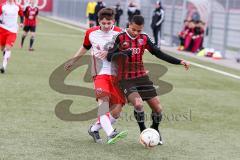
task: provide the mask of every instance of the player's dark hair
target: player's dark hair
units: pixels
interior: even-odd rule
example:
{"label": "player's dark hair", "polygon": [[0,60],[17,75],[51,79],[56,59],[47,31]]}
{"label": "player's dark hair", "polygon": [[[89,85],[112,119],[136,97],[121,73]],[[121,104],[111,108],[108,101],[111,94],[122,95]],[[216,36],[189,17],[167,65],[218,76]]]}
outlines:
{"label": "player's dark hair", "polygon": [[133,16],[133,17],[131,21],[131,23],[134,23],[138,25],[144,25],[144,17],[140,15],[137,15]]}
{"label": "player's dark hair", "polygon": [[101,9],[98,13],[98,18],[99,20],[103,20],[104,18],[108,20],[114,20],[115,18],[115,13],[113,9],[109,8],[105,8]]}

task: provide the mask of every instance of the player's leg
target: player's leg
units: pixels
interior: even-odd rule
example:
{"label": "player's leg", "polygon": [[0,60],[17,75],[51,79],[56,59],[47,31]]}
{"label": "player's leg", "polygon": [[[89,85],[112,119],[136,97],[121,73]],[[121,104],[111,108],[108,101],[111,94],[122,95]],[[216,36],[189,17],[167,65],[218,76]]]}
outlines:
{"label": "player's leg", "polygon": [[[123,105],[121,104],[114,104],[116,105],[112,105],[111,109],[112,107],[112,109],[110,113],[109,114],[109,118],[111,122],[112,125],[116,123],[118,118],[120,117],[120,114],[122,110]],[[127,131],[121,131],[119,132],[115,130],[117,129],[115,129],[112,135],[108,137],[108,142],[106,143],[111,144],[113,144],[122,139],[126,137],[127,135]]]}
{"label": "player's leg", "polygon": [[11,48],[13,48],[9,45],[6,45],[4,49],[3,56],[2,68],[0,69],[1,71],[1,73],[5,73],[5,70],[6,72],[8,62],[11,56]]}
{"label": "player's leg", "polygon": [[[0,46],[2,53],[3,51],[3,58],[5,54],[5,49],[3,48],[6,48],[2,45]],[[1,66],[0,71],[2,74],[6,71],[4,70],[3,66]],[[0,44],[1,44],[1,43],[0,42]]]}
{"label": "player's leg", "polygon": [[162,106],[161,106],[159,98],[157,96],[148,100],[147,101],[147,102],[149,106],[152,110],[151,119],[152,117],[152,123],[151,128],[152,128],[158,131],[160,135],[160,143],[158,144],[163,144],[162,139],[159,128],[159,125],[162,119]]}
{"label": "player's leg", "polygon": [[[119,103],[118,105],[114,105],[110,107],[110,111],[109,118],[112,125],[116,123],[118,118],[119,118],[122,108],[122,107]],[[102,127],[99,121],[95,122],[91,127],[91,131],[99,131]]]}
{"label": "player's leg", "polygon": [[140,132],[142,132],[145,128],[146,130],[145,121],[144,123],[145,118],[143,106],[143,101],[141,97],[136,88],[135,80],[123,80],[119,82],[120,87],[123,92],[127,98],[130,103],[134,106],[134,116],[139,126]]}
{"label": "player's leg", "polygon": [[11,56],[11,48],[13,47],[15,40],[16,42],[16,37],[17,37],[16,33],[14,33],[8,32],[6,38],[6,42],[4,50],[3,63],[1,70],[1,73],[4,73],[6,70],[8,62]]}
{"label": "player's leg", "polygon": [[[0,29],[0,36],[1,34],[0,39],[0,47],[2,52],[3,58],[4,60],[5,52],[5,46],[7,37],[6,30],[5,30],[1,28]],[[2,73],[6,72],[5,71],[3,67],[4,66],[1,66],[0,71]]]}
{"label": "player's leg", "polygon": [[154,41],[157,46],[158,44],[158,29],[156,27],[152,29],[153,31]]}
{"label": "player's leg", "polygon": [[[119,118],[122,111],[122,108],[125,103],[125,97],[122,92],[118,86],[118,82],[116,77],[112,76],[111,79],[110,91],[111,91],[110,103],[111,105],[110,112],[109,117],[110,115],[110,120],[112,124],[116,123],[117,119]],[[122,132],[118,132],[114,135],[108,138],[108,143],[113,144],[111,143],[115,143],[121,139],[126,137],[127,135],[127,131],[120,131]]]}
{"label": "player's leg", "polygon": [[[108,137],[108,144],[113,144],[125,137],[126,137],[127,133],[128,132],[124,131],[119,132],[113,129],[112,124],[114,124],[115,123],[117,118],[119,117],[122,110],[122,107],[125,102],[124,96],[123,95],[119,95],[120,90],[114,89],[111,76],[97,76],[94,80],[96,95],[98,99],[99,105],[98,118],[98,122],[91,126],[90,131],[95,133],[99,131],[99,129],[103,128],[103,129],[106,133]],[[109,110],[109,106],[111,106],[111,110]]]}
{"label": "player's leg", "polygon": [[30,40],[29,51],[34,51],[33,46],[33,44],[35,40],[35,34],[36,28],[37,27],[33,26],[31,27],[30,28],[30,36],[31,34]]}
{"label": "player's leg", "polygon": [[[108,117],[111,123],[111,125],[115,124],[117,121],[117,120],[120,116],[120,114],[122,110],[122,105],[120,104],[115,104],[117,105],[113,105],[110,109],[111,111],[106,114]],[[96,122],[90,127],[89,134],[93,137],[95,142],[98,143],[102,143],[102,140],[99,135],[99,130],[102,129],[102,124],[101,126],[100,120],[96,120],[98,121]],[[123,138],[125,137],[120,137]],[[119,137],[118,140],[120,139]],[[116,144],[116,141],[115,142]]]}
{"label": "player's leg", "polygon": [[91,135],[96,143],[102,143],[102,139],[100,138],[99,131],[102,127],[103,129],[107,135],[108,136],[112,135],[111,134],[114,130],[111,124],[111,122],[108,114],[109,112],[109,97],[105,96],[106,97],[98,97],[97,102],[98,100],[98,118],[97,122],[93,125],[91,125],[89,131],[88,130],[89,135]]}
{"label": "player's leg", "polygon": [[24,32],[21,38],[20,48],[22,48],[24,44],[25,39],[29,31],[29,26],[24,26],[23,30]]}
{"label": "player's leg", "polygon": [[[109,140],[111,141],[110,139],[114,139],[113,143],[115,142],[115,138],[116,139],[122,138],[118,135],[119,133],[114,130],[111,123],[109,109],[110,103],[110,96],[111,94],[109,76],[101,75],[103,76],[96,76],[94,79],[95,91],[98,102],[98,109],[99,107],[98,114],[98,120],[101,126],[107,135]],[[101,128],[100,127],[96,127],[96,122],[95,125],[94,125],[90,127],[90,131],[91,133],[89,133],[92,137],[92,131],[93,132],[99,132],[97,131]],[[95,142],[97,141],[94,138]]]}
{"label": "player's leg", "polygon": [[143,101],[141,97],[138,92],[134,92],[132,93],[128,96],[128,100],[134,107],[134,116],[138,124],[140,131],[141,133],[145,128],[146,130],[145,121],[145,115],[143,107]]}
{"label": "player's leg", "polygon": [[1,34],[0,39],[0,48],[3,53],[4,51],[4,50],[6,42],[6,30],[5,30],[2,28],[0,28],[0,36]]}
{"label": "player's leg", "polygon": [[[112,125],[116,123],[118,118],[120,117],[120,114],[122,110],[122,105],[120,104],[116,104],[114,105],[113,105],[110,107],[109,118],[111,122]],[[98,131],[102,128],[100,123],[99,122],[98,120],[93,126],[92,124],[92,130],[94,131]]]}

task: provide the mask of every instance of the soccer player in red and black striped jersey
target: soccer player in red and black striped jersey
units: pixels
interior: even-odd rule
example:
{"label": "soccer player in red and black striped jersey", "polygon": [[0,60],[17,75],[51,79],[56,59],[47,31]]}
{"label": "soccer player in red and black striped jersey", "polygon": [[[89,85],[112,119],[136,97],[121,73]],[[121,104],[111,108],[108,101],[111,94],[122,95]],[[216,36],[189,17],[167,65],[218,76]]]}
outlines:
{"label": "soccer player in red and black striped jersey", "polygon": [[[179,64],[183,65],[187,70],[189,67],[189,63],[178,59],[164,53],[154,44],[147,34],[143,33],[142,32],[144,25],[144,18],[139,15],[134,16],[129,26],[125,31],[118,34],[115,40],[113,49],[109,50],[108,57],[108,61],[115,60],[118,65],[118,74],[119,84],[121,89],[127,98],[130,103],[134,105],[134,115],[138,123],[141,133],[146,127],[144,123],[144,118],[143,101],[146,101],[152,110],[152,123],[151,127],[157,130],[160,134],[159,130],[159,124],[162,118],[162,107],[159,99],[157,96],[156,90],[153,85],[153,82],[149,78],[144,68],[143,62],[143,58],[144,50],[147,49],[150,53],[154,55],[158,58],[173,64]],[[160,144],[162,144],[162,139],[160,135]],[[126,56],[119,56],[124,55]]]}
{"label": "soccer player in red and black striped jersey", "polygon": [[24,12],[25,17],[24,22],[24,29],[23,27],[24,32],[22,36],[20,47],[21,48],[23,47],[24,41],[29,31],[30,31],[31,36],[30,38],[30,42],[29,51],[34,51],[33,47],[34,39],[35,41],[36,24],[36,20],[39,10],[37,6],[35,6],[35,4],[34,0],[30,0],[30,5],[26,7],[26,8]]}

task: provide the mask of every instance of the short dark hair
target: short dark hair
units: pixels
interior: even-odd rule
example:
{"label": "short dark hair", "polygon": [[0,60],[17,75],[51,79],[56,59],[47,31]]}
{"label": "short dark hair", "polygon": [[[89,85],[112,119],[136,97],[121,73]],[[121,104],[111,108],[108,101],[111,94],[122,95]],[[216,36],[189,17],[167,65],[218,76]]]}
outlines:
{"label": "short dark hair", "polygon": [[144,25],[144,17],[140,15],[136,15],[132,17],[134,18],[131,19],[131,23],[134,23],[138,25]]}
{"label": "short dark hair", "polygon": [[103,20],[105,18],[108,20],[114,20],[115,18],[115,13],[113,9],[109,8],[105,8],[101,9],[98,13],[98,18],[99,20]]}

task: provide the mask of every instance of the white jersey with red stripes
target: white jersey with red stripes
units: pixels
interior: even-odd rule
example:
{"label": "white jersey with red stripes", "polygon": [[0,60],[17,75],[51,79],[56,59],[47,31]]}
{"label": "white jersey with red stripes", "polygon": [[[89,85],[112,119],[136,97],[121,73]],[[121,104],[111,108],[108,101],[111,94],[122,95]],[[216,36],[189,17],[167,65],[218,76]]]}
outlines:
{"label": "white jersey with red stripes", "polygon": [[11,32],[16,33],[17,33],[18,29],[18,15],[23,16],[23,12],[20,6],[14,2],[12,3],[6,2],[0,5],[0,10],[1,20],[0,27],[5,29]]}
{"label": "white jersey with red stripes", "polygon": [[113,26],[111,30],[108,32],[103,32],[98,25],[89,29],[86,32],[83,45],[86,49],[90,49],[91,47],[92,63],[92,74],[93,76],[98,75],[116,75],[117,71],[117,69],[114,63],[108,62],[106,58],[102,60],[102,59],[97,58],[97,53],[100,51],[108,51],[109,47],[111,47],[114,41],[113,42],[114,37],[122,30],[119,27]]}

